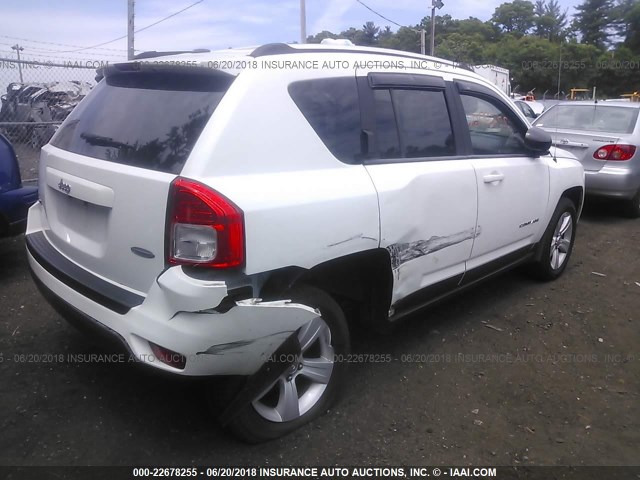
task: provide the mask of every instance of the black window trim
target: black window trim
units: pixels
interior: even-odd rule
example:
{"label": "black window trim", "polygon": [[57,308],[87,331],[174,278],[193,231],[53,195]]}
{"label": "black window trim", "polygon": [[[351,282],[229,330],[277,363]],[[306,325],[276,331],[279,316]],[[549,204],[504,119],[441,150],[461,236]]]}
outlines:
{"label": "black window trim", "polygon": [[380,72],[382,73],[369,73],[367,76],[370,87],[374,89],[417,89],[421,90],[428,89],[445,89],[445,81],[442,77],[431,75],[423,75],[403,73]]}
{"label": "black window trim", "polygon": [[[362,133],[363,155],[362,165],[373,165],[460,160],[468,158],[468,149],[463,135],[464,131],[460,127],[458,110],[462,109],[462,105],[454,88],[452,82],[446,81],[441,77],[430,75],[420,75],[404,73],[371,73],[356,76],[360,105]],[[401,90],[443,91],[454,138],[455,155],[431,157],[414,157],[380,158],[377,154],[379,150],[376,131],[374,89]],[[398,131],[400,146],[403,146],[402,135]],[[388,81],[394,76],[394,84]],[[424,76],[424,80],[418,78]],[[393,92],[391,94],[393,102]],[[370,148],[372,143],[374,148]],[[364,148],[365,144],[368,148]]]}

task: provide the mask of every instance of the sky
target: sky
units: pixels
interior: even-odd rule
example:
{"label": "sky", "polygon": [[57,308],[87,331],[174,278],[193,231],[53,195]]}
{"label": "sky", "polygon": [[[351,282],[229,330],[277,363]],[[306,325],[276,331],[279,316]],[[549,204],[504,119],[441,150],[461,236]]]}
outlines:
{"label": "sky", "polygon": [[[3,0],[0,16],[0,58],[16,58],[10,46],[18,43],[23,47],[22,58],[49,61],[68,61],[74,59],[105,60],[112,61],[126,58],[126,38],[97,48],[77,50],[127,35],[127,0],[90,1],[84,0]],[[168,20],[135,35],[135,50],[175,50],[199,48],[219,49],[258,45],[274,42],[288,43],[300,40],[300,0],[206,0]],[[337,33],[352,26],[359,27],[369,20],[382,27],[389,25],[395,31],[397,27],[368,10],[355,0],[306,0],[307,33],[311,35],[327,30]],[[363,0],[368,6],[401,25],[414,25],[430,13],[430,0]],[[190,5],[197,0],[135,0],[135,28],[142,28]],[[495,9],[504,0],[444,0],[444,7],[437,13],[459,18],[476,17],[487,21]],[[572,14],[579,0],[560,0],[560,4]]]}

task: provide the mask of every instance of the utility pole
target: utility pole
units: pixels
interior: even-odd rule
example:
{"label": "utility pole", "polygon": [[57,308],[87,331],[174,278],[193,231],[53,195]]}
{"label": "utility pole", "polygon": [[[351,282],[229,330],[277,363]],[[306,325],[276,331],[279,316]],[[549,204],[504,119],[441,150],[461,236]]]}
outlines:
{"label": "utility pole", "polygon": [[436,8],[441,9],[444,5],[442,0],[432,0],[431,23],[430,47],[430,55],[433,56],[435,55],[435,14]]}
{"label": "utility pole", "polygon": [[431,13],[431,22],[430,45],[430,55],[433,56],[435,55],[435,11],[436,9],[435,4],[435,0],[432,0],[432,5],[433,5]]}
{"label": "utility pole", "polygon": [[305,44],[307,40],[306,27],[306,4],[305,0],[300,0],[300,18],[301,40],[301,44]]}
{"label": "utility pole", "polygon": [[135,0],[128,0],[128,20],[127,41],[127,45],[128,55],[127,53],[128,60],[132,60],[135,56],[134,49],[134,14]]}
{"label": "utility pole", "polygon": [[426,31],[423,27],[420,31],[421,39],[421,54],[424,55],[425,55],[426,51]]}
{"label": "utility pole", "polygon": [[17,56],[19,73],[20,83],[24,83],[20,59],[20,51],[22,51],[25,49],[22,47],[18,45],[20,44],[16,44],[10,48],[14,50],[16,50]]}

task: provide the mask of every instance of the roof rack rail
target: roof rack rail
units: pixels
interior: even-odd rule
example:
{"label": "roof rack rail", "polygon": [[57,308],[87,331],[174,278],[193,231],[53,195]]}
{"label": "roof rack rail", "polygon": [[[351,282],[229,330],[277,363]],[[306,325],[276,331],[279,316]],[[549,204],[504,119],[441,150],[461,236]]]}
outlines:
{"label": "roof rack rail", "polygon": [[208,49],[195,49],[193,50],[171,51],[164,51],[160,52],[156,51],[146,51],[138,54],[134,56],[135,61],[136,60],[166,56],[187,53],[206,53],[211,51]]}
{"label": "roof rack rail", "polygon": [[[332,52],[341,53],[351,53],[377,55],[383,55],[404,58],[419,59],[423,56],[419,53],[395,51],[380,48],[378,51],[374,50],[362,50],[345,48],[335,49],[328,45],[318,44],[318,48],[311,48],[297,49],[288,44],[282,43],[269,43],[256,48],[249,56],[256,58],[265,56],[301,53],[328,53]],[[453,61],[442,59],[436,59],[436,61],[442,61],[443,64],[450,65],[473,72],[473,68],[468,63],[458,63]],[[430,59],[433,57],[425,57]]]}

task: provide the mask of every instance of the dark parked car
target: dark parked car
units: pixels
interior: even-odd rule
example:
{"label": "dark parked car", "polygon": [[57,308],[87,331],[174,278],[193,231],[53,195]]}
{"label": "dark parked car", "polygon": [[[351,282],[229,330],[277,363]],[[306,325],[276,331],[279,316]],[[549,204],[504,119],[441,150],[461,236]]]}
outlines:
{"label": "dark parked car", "polygon": [[22,183],[17,158],[14,150],[8,139],[0,134],[0,237],[21,233],[25,229],[28,208],[38,199],[37,186],[23,186]]}

